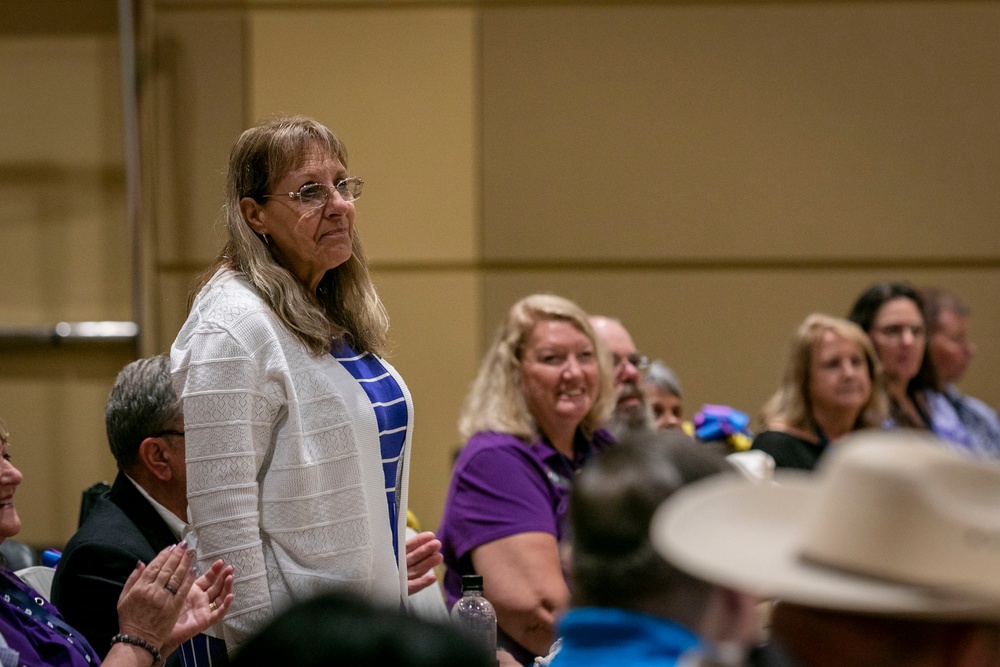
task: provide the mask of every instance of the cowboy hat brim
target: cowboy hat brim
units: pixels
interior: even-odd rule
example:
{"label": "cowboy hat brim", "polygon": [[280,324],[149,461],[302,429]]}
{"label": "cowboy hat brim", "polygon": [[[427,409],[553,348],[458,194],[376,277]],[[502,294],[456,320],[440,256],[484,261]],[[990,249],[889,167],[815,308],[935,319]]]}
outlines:
{"label": "cowboy hat brim", "polygon": [[657,511],[651,524],[651,542],[663,557],[695,577],[722,586],[811,607],[869,614],[956,620],[1000,620],[1000,599],[887,580],[818,564],[799,556],[802,537],[819,495],[816,480],[805,474],[780,476],[781,484],[752,485],[732,476],[709,479],[681,489]]}

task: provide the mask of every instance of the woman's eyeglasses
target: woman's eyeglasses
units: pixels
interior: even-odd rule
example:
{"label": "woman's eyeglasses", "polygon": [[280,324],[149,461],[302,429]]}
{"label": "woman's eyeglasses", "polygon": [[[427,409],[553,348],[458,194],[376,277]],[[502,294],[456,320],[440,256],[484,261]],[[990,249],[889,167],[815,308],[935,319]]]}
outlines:
{"label": "woman's eyeglasses", "polygon": [[302,186],[298,192],[289,192],[284,194],[262,195],[263,198],[278,198],[286,196],[291,199],[298,199],[306,208],[318,208],[326,205],[335,190],[345,202],[352,202],[358,199],[361,195],[364,182],[360,177],[351,177],[335,181],[333,187],[320,183],[310,183]]}

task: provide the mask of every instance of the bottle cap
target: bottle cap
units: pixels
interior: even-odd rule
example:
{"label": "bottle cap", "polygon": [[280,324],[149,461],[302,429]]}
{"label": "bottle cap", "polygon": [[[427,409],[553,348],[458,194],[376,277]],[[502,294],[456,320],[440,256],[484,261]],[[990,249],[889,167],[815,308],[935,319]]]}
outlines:
{"label": "bottle cap", "polygon": [[55,568],[59,561],[62,555],[59,550],[51,549],[47,549],[42,553],[41,560],[43,566]]}
{"label": "bottle cap", "polygon": [[463,575],[462,580],[462,591],[483,591],[483,577],[480,575]]}

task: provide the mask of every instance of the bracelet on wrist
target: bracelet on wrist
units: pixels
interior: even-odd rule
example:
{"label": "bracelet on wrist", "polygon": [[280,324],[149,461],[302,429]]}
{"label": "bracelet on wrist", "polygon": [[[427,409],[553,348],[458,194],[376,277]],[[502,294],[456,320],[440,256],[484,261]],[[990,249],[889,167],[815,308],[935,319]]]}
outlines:
{"label": "bracelet on wrist", "polygon": [[142,638],[122,633],[118,633],[111,640],[111,645],[119,643],[124,643],[136,646],[149,652],[153,658],[153,666],[157,665],[163,660],[159,649],[148,641]]}

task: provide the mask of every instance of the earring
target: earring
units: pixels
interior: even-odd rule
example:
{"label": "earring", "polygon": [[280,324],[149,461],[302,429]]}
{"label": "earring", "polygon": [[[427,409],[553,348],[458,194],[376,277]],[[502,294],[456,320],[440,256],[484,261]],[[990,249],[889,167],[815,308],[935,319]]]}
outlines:
{"label": "earring", "polygon": [[262,234],[263,239],[266,245],[269,246],[269,242],[268,238],[266,234]]}

